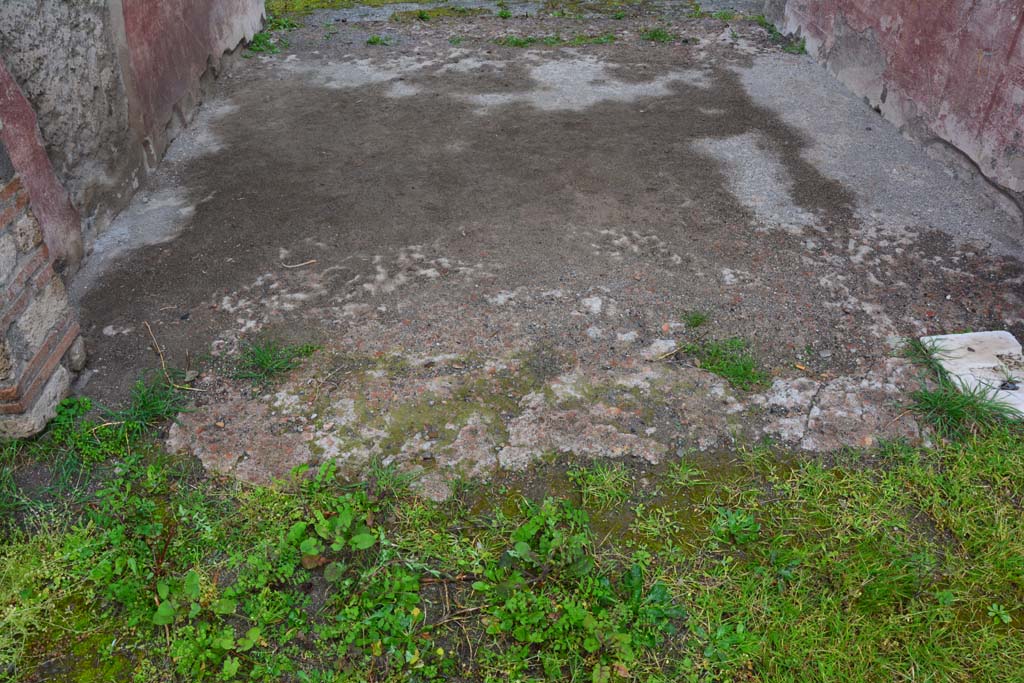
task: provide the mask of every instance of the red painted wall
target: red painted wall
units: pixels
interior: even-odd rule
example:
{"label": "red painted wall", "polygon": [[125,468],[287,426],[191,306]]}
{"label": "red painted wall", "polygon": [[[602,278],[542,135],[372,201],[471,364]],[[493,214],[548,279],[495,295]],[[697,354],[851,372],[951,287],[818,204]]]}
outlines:
{"label": "red painted wall", "polygon": [[83,250],[79,217],[65,189],[56,176],[45,148],[38,126],[35,112],[4,64],[0,60],[0,139],[27,192],[32,210],[38,220],[50,255],[59,269],[76,267],[81,260]]}
{"label": "red painted wall", "polygon": [[[1024,0],[789,0],[785,7],[784,22],[787,32],[801,32],[807,39],[808,51],[832,65],[837,76],[860,94],[868,96],[898,126],[922,127],[960,149],[976,162],[986,176],[1017,193],[1024,193]],[[876,87],[870,84],[872,68],[859,69],[841,54],[856,39],[875,42],[883,62]]]}
{"label": "red painted wall", "polygon": [[129,60],[128,70],[132,83],[129,89],[130,107],[135,107],[132,119],[141,122],[148,136],[158,138],[172,117],[175,106],[197,86],[211,59],[218,60],[225,51],[234,49],[242,38],[250,39],[260,28],[264,10],[261,0],[122,0],[125,38]]}

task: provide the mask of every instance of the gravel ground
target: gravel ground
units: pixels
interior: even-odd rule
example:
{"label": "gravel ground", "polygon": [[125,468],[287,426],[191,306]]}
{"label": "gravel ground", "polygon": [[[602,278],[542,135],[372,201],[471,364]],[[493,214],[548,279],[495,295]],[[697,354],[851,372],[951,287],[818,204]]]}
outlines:
{"label": "gravel ground", "polygon": [[[646,5],[618,21],[598,12],[583,18],[471,16],[402,23],[357,10],[318,13],[285,35],[289,47],[275,55],[250,55],[222,80],[150,184],[94,250],[89,269],[75,287],[92,357],[78,390],[115,404],[142,370],[156,364],[146,321],[176,367],[203,365],[198,408],[173,429],[173,446],[195,452],[209,468],[261,482],[296,465],[333,457],[357,470],[375,456],[424,472],[428,493],[442,497],[454,472],[483,477],[561,450],[585,457],[634,457],[654,462],[691,449],[714,451],[765,438],[819,454],[889,436],[918,437],[918,427],[897,406],[916,382],[914,371],[893,355],[903,337],[975,329],[1024,330],[1024,273],[1020,261],[1023,222],[970,174],[932,159],[801,55],[784,54],[752,21],[690,20],[677,4],[672,12]],[[262,394],[224,375],[239,344],[259,337],[320,344],[322,350],[282,385]],[[673,347],[734,337],[746,339],[768,378],[752,390],[736,388]],[[667,44],[642,39],[655,26],[674,36]],[[509,36],[538,38],[525,49],[500,45]],[[610,36],[613,44],[572,44],[573,38]],[[709,319],[700,327],[685,324],[687,314],[700,311]],[[390,45],[367,45],[372,35],[385,36]]]}

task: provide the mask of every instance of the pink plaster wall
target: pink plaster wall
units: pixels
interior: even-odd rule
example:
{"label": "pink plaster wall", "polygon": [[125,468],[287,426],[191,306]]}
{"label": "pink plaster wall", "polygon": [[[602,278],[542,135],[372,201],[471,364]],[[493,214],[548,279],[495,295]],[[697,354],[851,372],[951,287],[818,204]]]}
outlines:
{"label": "pink plaster wall", "polygon": [[212,60],[216,65],[225,52],[234,49],[242,39],[249,39],[260,29],[265,4],[260,0],[122,0],[125,39],[129,60],[128,71],[132,83],[129,89],[130,107],[134,107],[133,120],[141,122],[148,137],[158,137],[171,120],[177,105],[193,91]]}
{"label": "pink plaster wall", "polygon": [[887,118],[922,138],[932,135],[950,143],[971,158],[988,178],[1016,193],[1024,193],[1024,0],[789,0],[785,5],[783,22],[786,31],[806,36],[808,52],[826,62],[838,78],[876,105]]}
{"label": "pink plaster wall", "polygon": [[56,176],[44,146],[38,126],[35,112],[4,64],[0,60],[0,139],[28,194],[31,208],[39,223],[50,255],[58,269],[75,268],[82,258],[82,244],[79,215],[72,205],[67,192]]}

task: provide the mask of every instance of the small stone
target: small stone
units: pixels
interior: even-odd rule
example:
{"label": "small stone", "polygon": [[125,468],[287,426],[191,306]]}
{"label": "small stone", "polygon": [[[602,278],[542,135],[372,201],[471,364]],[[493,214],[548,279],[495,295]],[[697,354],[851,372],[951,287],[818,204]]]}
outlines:
{"label": "small stone", "polygon": [[225,423],[222,421],[217,421],[216,423],[215,421],[215,426],[219,428],[223,428],[225,427]]}
{"label": "small stone", "polygon": [[675,350],[678,346],[675,340],[671,339],[659,339],[653,341],[648,347],[641,352],[641,356],[646,360],[651,361],[656,360]]}
{"label": "small stone", "polygon": [[66,357],[69,369],[75,372],[81,372],[85,367],[87,360],[87,356],[86,349],[83,337],[79,336],[74,341],[68,351]]}

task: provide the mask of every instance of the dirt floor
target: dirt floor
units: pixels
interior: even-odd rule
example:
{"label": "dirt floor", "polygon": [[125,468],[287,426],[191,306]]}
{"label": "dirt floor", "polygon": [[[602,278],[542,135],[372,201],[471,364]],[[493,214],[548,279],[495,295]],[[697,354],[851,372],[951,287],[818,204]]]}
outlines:
{"label": "dirt floor", "polygon": [[[754,22],[691,18],[663,7],[617,19],[471,16],[419,21],[367,21],[353,9],[306,16],[279,55],[246,55],[216,89],[150,184],[95,246],[89,267],[75,285],[92,360],[77,389],[108,404],[118,403],[141,372],[158,364],[147,321],[172,366],[205,368],[195,385],[198,406],[170,431],[172,446],[193,451],[209,468],[257,481],[285,475],[292,466],[333,457],[354,471],[376,456],[424,473],[426,491],[441,498],[455,475],[486,476],[562,451],[585,457],[634,457],[653,463],[682,451],[715,451],[768,437],[786,446],[822,453],[896,436],[918,437],[918,426],[900,407],[917,374],[895,351],[904,337],[968,330],[1008,329],[1024,337],[1024,271],[1021,264],[1024,220],[969,171],[932,159],[803,55],[786,54]],[[322,347],[295,375],[270,391],[257,391],[225,371],[242,342],[270,338]],[[770,378],[745,390],[699,367],[692,353],[671,353],[678,345],[743,337]],[[509,36],[560,37],[519,48],[497,44]],[[677,37],[664,44],[641,37],[656,26]],[[610,35],[615,43],[569,45],[575,37]],[[695,311],[709,316],[698,328],[685,321]],[[382,35],[389,45],[367,45],[370,35]]]}

